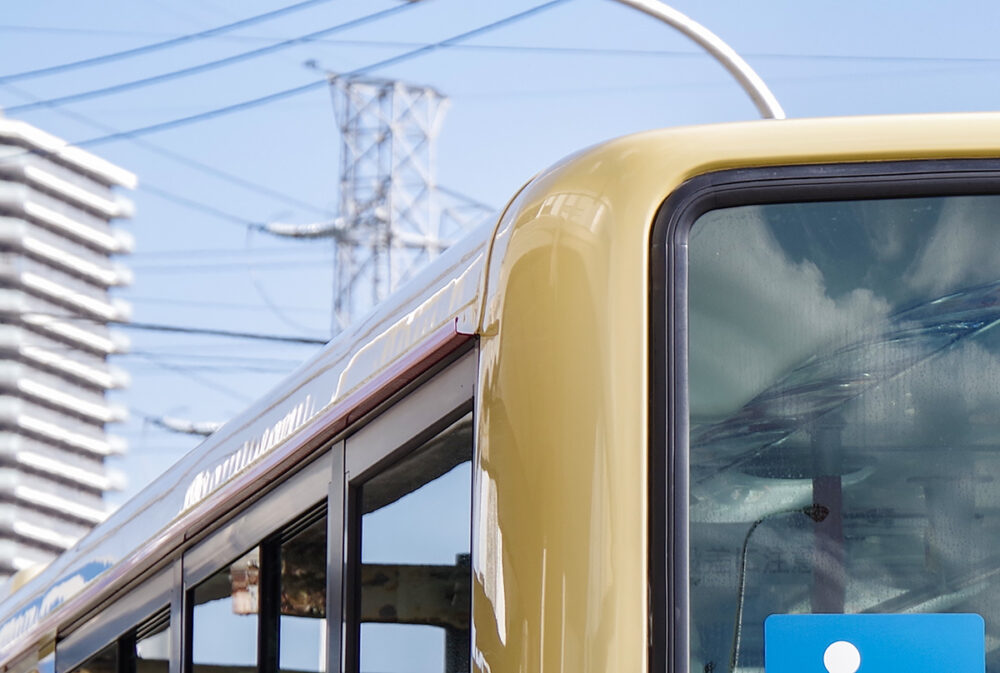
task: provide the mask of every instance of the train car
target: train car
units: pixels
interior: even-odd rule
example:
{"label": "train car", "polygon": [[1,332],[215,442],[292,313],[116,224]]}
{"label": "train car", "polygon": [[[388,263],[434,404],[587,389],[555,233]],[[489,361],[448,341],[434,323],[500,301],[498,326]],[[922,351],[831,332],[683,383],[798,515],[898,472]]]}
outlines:
{"label": "train car", "polygon": [[255,406],[229,423],[0,605],[0,661],[9,673],[459,672],[752,671],[1000,670],[1000,275],[1000,114],[973,114],[748,122],[646,132],[586,149],[536,176],[512,199],[494,225],[471,233],[366,319],[337,338]]}

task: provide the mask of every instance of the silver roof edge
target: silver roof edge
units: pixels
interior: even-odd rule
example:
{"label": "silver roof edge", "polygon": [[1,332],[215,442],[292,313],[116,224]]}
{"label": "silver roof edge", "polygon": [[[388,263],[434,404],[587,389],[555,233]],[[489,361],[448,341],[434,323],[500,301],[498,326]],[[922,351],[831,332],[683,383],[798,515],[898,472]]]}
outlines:
{"label": "silver roof edge", "polygon": [[148,569],[158,559],[180,547],[192,530],[200,529],[238,502],[237,498],[264,475],[278,474],[316,448],[316,441],[354,421],[354,415],[415,366],[471,337],[479,324],[481,290],[494,223],[489,221],[455,244],[362,320],[343,332],[251,408],[230,421],[11,596],[0,602],[0,666],[5,667],[57,630],[62,621],[76,618],[104,597]]}

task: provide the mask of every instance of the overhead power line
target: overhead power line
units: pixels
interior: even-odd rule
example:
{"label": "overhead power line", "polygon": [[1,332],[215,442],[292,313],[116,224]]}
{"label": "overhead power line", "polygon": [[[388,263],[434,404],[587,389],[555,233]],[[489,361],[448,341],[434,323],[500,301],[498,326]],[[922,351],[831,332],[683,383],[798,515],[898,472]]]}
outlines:
{"label": "overhead power line", "polygon": [[206,369],[202,367],[187,367],[170,364],[157,357],[146,355],[141,357],[159,368],[184,377],[196,382],[205,387],[227,395],[246,404],[252,402],[253,398],[243,392],[209,379],[200,373]]}
{"label": "overhead power line", "polygon": [[[193,168],[203,173],[246,189],[269,197],[292,206],[314,213],[325,214],[325,209],[274,189],[268,186],[218,168],[188,156],[180,154],[144,139],[137,138],[133,140],[138,146],[177,163]],[[160,195],[170,192],[161,188]],[[143,185],[141,181],[138,188],[143,189]]]}
{"label": "overhead power line", "polygon": [[[950,63],[991,64],[1000,62],[1000,57],[980,56],[947,56],[892,54],[849,54],[794,52],[740,52],[744,57],[750,59],[885,62],[920,63]],[[467,51],[504,51],[566,55],[598,55],[652,57],[707,57],[703,51],[538,45],[478,44],[453,45],[446,48]],[[142,31],[60,26],[43,26],[23,24],[0,24],[0,32],[26,32],[79,35],[89,37],[134,37],[140,35],[148,37],[175,37],[174,33],[163,31]],[[320,39],[310,40],[319,44],[349,47],[415,48],[429,43],[401,40],[348,39]],[[280,36],[219,34],[206,37],[237,42],[274,44],[289,39]]]}
{"label": "overhead power line", "polygon": [[[160,156],[257,193],[266,195],[277,200],[317,214],[327,214],[326,210],[278,191],[266,185],[260,184],[160,146],[145,139],[135,138],[130,141],[144,149]],[[241,217],[168,190],[142,181],[137,188],[183,206],[244,226],[264,226]],[[56,107],[53,112],[82,123],[96,129],[111,133],[117,133],[121,131],[78,112]],[[16,86],[0,82],[0,86],[8,89],[23,97],[38,100],[35,96]]]}
{"label": "overhead power line", "polygon": [[271,261],[253,261],[244,260],[225,262],[217,262],[209,261],[179,264],[131,264],[130,268],[147,275],[156,274],[166,274],[170,275],[196,272],[201,273],[224,273],[235,270],[240,271],[251,269],[301,269],[313,267],[328,268],[332,265],[332,252],[327,249],[316,255],[310,256],[300,256],[296,258]]}
{"label": "overhead power line", "polygon": [[265,223],[258,223],[211,205],[147,183],[139,183],[138,189],[173,203],[234,224],[241,227],[258,228],[263,228]]}
{"label": "overhead power line", "polygon": [[56,65],[0,76],[0,82],[13,82],[47,75],[51,75],[132,57],[181,45],[190,42],[214,36],[266,21],[330,1],[331,0],[306,0],[274,10],[203,31],[188,34],[162,41],[120,51]]}
{"label": "overhead power line", "polygon": [[[220,170],[143,140],[139,141],[139,136],[172,127],[199,121],[289,97],[327,84],[328,80],[324,79],[306,85],[237,104],[187,117],[128,131],[121,131],[75,112],[56,108],[58,112],[108,132],[106,135],[90,139],[77,145],[93,145],[114,140],[130,140],[151,151],[220,178],[312,211],[326,214],[323,209],[287,196],[270,188]],[[553,0],[524,11],[435,43],[423,45],[400,55],[358,68],[342,76],[349,76],[359,74],[407,60],[523,19],[570,0]],[[143,184],[140,188],[161,198],[236,224],[260,230],[265,230],[263,223],[253,222],[218,208],[149,184]],[[0,78],[0,84],[15,90],[4,78]],[[33,98],[37,98],[21,90],[17,90],[18,94]],[[169,40],[158,44],[167,44],[173,42]]]}
{"label": "overhead power line", "polygon": [[[287,366],[281,367],[277,366],[236,364],[224,364],[220,365],[206,364],[191,364],[188,368],[201,372],[211,372],[245,374],[251,373],[258,374],[279,374],[288,373],[292,368]],[[152,375],[151,369],[162,370],[163,366],[153,363],[139,363],[131,362],[128,368],[130,372],[143,371],[145,377]]]}
{"label": "overhead power line", "polygon": [[80,316],[70,316],[59,313],[46,313],[34,311],[24,315],[53,317],[63,320],[74,320],[115,325],[125,329],[173,333],[202,335],[282,343],[312,345],[325,345],[330,340],[313,337],[277,335],[262,333],[173,325],[159,324],[118,320],[93,319]]}
{"label": "overhead power line", "polygon": [[[224,210],[212,205],[145,183],[140,183],[138,189],[203,214],[223,220],[244,228],[265,233],[275,233],[276,223],[252,220]],[[490,212],[496,212],[496,208],[492,207],[453,189],[438,185],[437,189],[442,192],[462,201],[466,204]],[[300,230],[306,225],[296,224],[288,226]],[[323,228],[323,223],[316,225],[318,230]],[[290,251],[300,255],[300,251],[296,250]],[[318,210],[314,207],[310,210]],[[245,249],[240,251],[246,253]]]}
{"label": "overhead power line", "polygon": [[263,357],[242,355],[238,356],[228,355],[210,354],[148,349],[150,350],[131,350],[126,355],[133,355],[159,357],[167,359],[192,361],[201,364],[208,363],[218,365],[222,364],[259,366],[264,365],[270,365],[275,368],[279,367],[286,371],[291,368],[302,364],[302,358],[293,359],[289,358]]}
{"label": "overhead power line", "polygon": [[[83,114],[49,105],[56,112],[106,132],[105,138],[115,137],[130,140],[146,150],[231,183],[271,197],[299,208],[320,214],[327,214],[324,209],[300,200],[266,186],[222,170],[137,137],[134,132],[118,130]],[[254,221],[143,181],[138,189],[188,208],[250,229],[266,231],[265,223]],[[351,74],[357,74],[413,57],[431,50],[436,46],[445,46],[524,18],[566,0],[556,0],[434,44],[425,45],[404,54],[360,68]],[[408,3],[356,19],[340,26],[355,25],[373,20],[404,9],[415,2]],[[6,83],[0,77],[0,84],[25,97],[34,99],[33,104],[46,104],[31,94]],[[475,203],[485,208],[490,208],[469,197],[446,188],[440,188],[445,192],[471,203]],[[320,80],[317,85],[325,84],[326,80]]]}
{"label": "overhead power line", "polygon": [[278,335],[228,330],[157,324],[125,321],[106,321],[126,329],[215,336],[242,339],[306,345],[325,345],[329,339],[307,337]]}
{"label": "overhead power line", "polygon": [[[668,58],[709,58],[704,51],[595,47],[554,46],[550,45],[514,45],[477,43],[449,45],[445,48],[460,51],[491,51],[574,56],[581,55]],[[920,63],[954,63],[987,64],[1000,62],[1000,57],[923,56],[897,55],[834,54],[796,52],[740,52],[743,57],[750,59],[844,61]],[[355,39],[351,40],[317,40],[318,43],[346,46],[413,48],[427,43],[405,41],[370,40]]]}
{"label": "overhead power line", "polygon": [[17,114],[43,108],[48,108],[124,92],[138,88],[157,84],[231,65],[262,56],[328,35],[379,20],[411,8],[416,3],[404,3],[329,27],[299,36],[287,39],[274,44],[185,68],[96,89],[13,106],[6,108],[7,114]]}
{"label": "overhead power line", "polygon": [[[180,248],[156,250],[143,250],[135,251],[129,254],[129,260],[137,261],[160,260],[164,258],[188,262],[194,259],[203,258],[209,258],[217,261],[226,257],[233,257],[242,258],[249,255],[280,258],[289,255],[302,255],[302,248],[298,246],[276,245],[277,246],[231,247],[222,248],[216,247]],[[129,294],[130,301],[134,300],[136,296]]]}
{"label": "overhead power line", "polygon": [[[230,114],[296,96],[328,85],[328,79],[324,78],[295,87],[271,93],[267,95],[195,114],[121,132],[92,138],[75,143],[78,147],[88,147],[114,141],[129,139],[184,126]],[[389,58],[339,74],[342,77],[351,77],[410,60],[447,46],[520,21],[547,10],[566,3],[571,0],[550,0],[544,3],[501,19],[455,35],[444,40],[419,47]]]}
{"label": "overhead power line", "polygon": [[435,187],[439,191],[460,201],[465,205],[473,207],[493,213],[497,212],[497,208],[488,204],[484,203],[465,194],[444,186],[438,185]]}
{"label": "overhead power line", "polygon": [[89,147],[119,140],[129,140],[142,136],[188,125],[194,123],[203,121],[285,99],[321,88],[328,83],[324,79],[257,98],[188,116],[116,133],[95,137],[74,143],[77,147]]}

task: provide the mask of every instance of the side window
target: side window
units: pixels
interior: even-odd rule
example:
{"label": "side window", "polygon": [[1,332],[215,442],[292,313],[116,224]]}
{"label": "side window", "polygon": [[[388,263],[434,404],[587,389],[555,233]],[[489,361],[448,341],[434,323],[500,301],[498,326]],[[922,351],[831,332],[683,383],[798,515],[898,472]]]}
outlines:
{"label": "side window", "polygon": [[118,643],[114,642],[105,647],[75,669],[73,673],[117,673],[118,651]]}
{"label": "side window", "polygon": [[472,473],[473,445],[472,392],[475,384],[477,358],[469,352],[412,391],[343,441],[343,481],[333,483],[343,505],[343,586],[344,623],[342,648],[344,671],[350,673],[460,673],[470,670]]}
{"label": "side window", "polygon": [[164,610],[136,630],[134,638],[135,644],[132,670],[125,673],[168,673],[170,654],[170,615],[169,610]]}
{"label": "side window", "polygon": [[98,651],[72,670],[72,673],[167,673],[169,668],[170,624],[170,616],[169,609],[163,609],[137,627],[132,629]]}
{"label": "side window", "polygon": [[434,672],[457,673],[469,670],[470,632],[470,565],[472,418],[469,413],[372,477],[353,487],[358,543],[354,546],[355,636],[358,640],[356,664],[361,673]]}
{"label": "side window", "polygon": [[189,670],[195,673],[288,671],[324,673],[326,669],[326,541],[327,515],[323,504],[263,540],[260,544],[218,570],[190,590]]}
{"label": "side window", "polygon": [[[55,673],[338,673],[342,668],[353,673],[462,673],[470,671],[472,458],[473,454],[472,388],[475,382],[476,357],[468,353],[406,393],[345,438],[330,438],[328,450],[298,470],[188,549],[174,564],[61,640]],[[135,615],[153,615],[136,627]],[[171,635],[171,617],[183,626]]]}
{"label": "side window", "polygon": [[255,548],[225,566],[195,587],[191,593],[192,612],[191,619],[191,670],[197,673],[207,673],[222,667],[247,671],[256,669],[258,653],[258,617],[260,602],[260,547]]}
{"label": "side window", "polygon": [[325,512],[304,519],[284,531],[280,549],[280,565],[279,670],[284,671],[323,673],[327,670],[326,636],[327,622],[326,615],[327,519]]}
{"label": "side window", "polygon": [[[173,648],[177,646],[176,615],[172,618],[170,605],[175,591],[173,586],[178,563],[167,567],[145,579],[137,586],[117,598],[69,633],[61,634],[55,648],[54,667],[49,669],[49,673],[169,673],[173,668],[171,662],[177,663]],[[39,661],[38,673],[46,673],[44,669]]]}

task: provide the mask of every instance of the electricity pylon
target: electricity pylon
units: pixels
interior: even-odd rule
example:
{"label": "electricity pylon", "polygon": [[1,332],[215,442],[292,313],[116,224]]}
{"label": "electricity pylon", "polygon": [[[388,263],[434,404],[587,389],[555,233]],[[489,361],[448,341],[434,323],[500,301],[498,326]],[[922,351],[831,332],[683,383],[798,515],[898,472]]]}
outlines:
{"label": "electricity pylon", "polygon": [[493,209],[451,191],[439,188],[435,179],[436,140],[448,105],[448,98],[431,87],[390,80],[330,75],[329,79],[341,141],[339,191],[339,216],[330,222],[307,225],[269,224],[266,230],[282,236],[333,238],[335,248],[332,329],[334,335],[376,304],[457,239],[462,232],[493,213]]}

